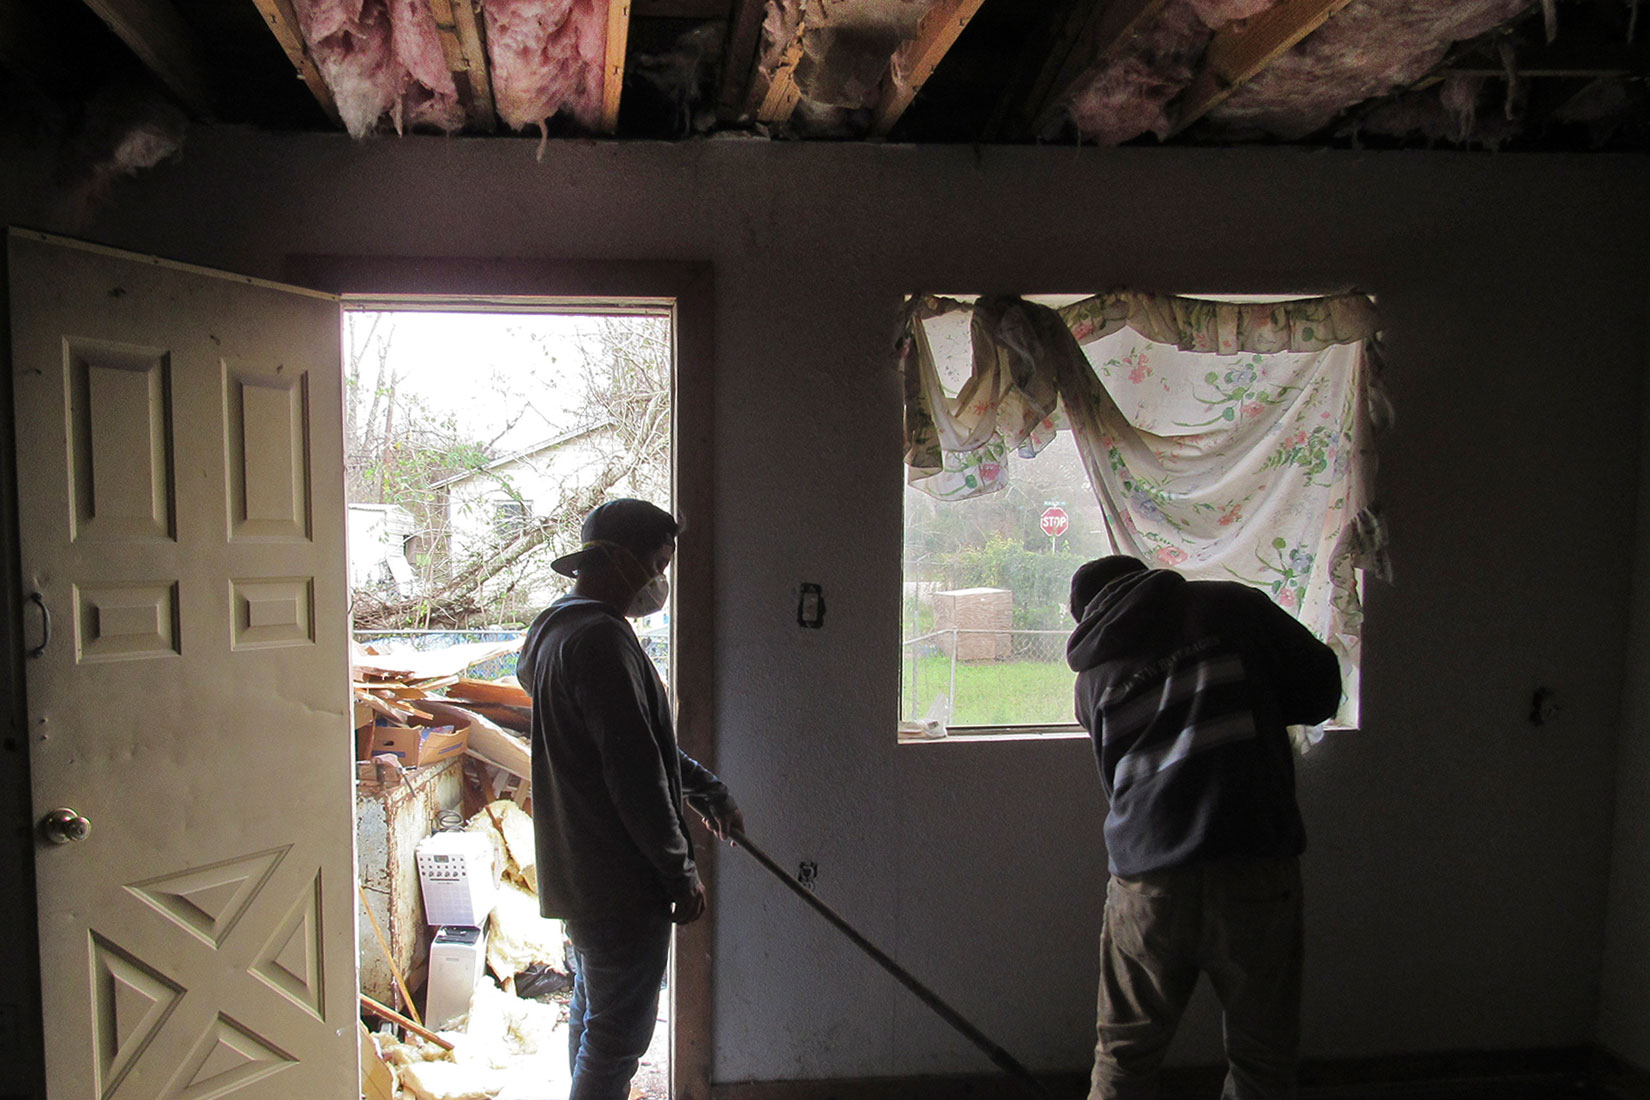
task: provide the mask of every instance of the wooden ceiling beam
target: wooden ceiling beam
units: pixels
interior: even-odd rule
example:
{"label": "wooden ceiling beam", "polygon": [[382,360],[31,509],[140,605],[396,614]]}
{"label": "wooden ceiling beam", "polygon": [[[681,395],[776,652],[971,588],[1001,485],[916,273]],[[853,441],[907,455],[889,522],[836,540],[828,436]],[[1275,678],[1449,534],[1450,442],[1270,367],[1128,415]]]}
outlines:
{"label": "wooden ceiling beam", "polygon": [[1285,0],[1257,16],[1230,24],[1215,35],[1190,86],[1180,95],[1171,136],[1183,131],[1268,67],[1275,59],[1316,30],[1351,0]]}
{"label": "wooden ceiling beam", "polygon": [[196,117],[209,118],[212,113],[212,91],[202,59],[200,45],[171,0],[83,0],[138,57]]}
{"label": "wooden ceiling beam", "polygon": [[891,60],[889,72],[883,83],[881,98],[873,117],[870,135],[876,138],[886,137],[908,108],[941,61],[981,6],[984,0],[941,0],[921,19],[914,37],[903,43]]}
{"label": "wooden ceiling beam", "polygon": [[496,131],[497,122],[479,16],[471,0],[428,0],[428,5],[440,35],[447,64],[455,77],[455,83],[470,131],[489,133]]}
{"label": "wooden ceiling beam", "polygon": [[1077,13],[1082,22],[1065,52],[1053,52],[1030,97],[1032,109],[1029,113],[1034,134],[1041,134],[1051,127],[1087,76],[1110,61],[1124,44],[1161,10],[1167,0],[1099,0]]}
{"label": "wooden ceiling beam", "polygon": [[342,125],[342,120],[332,93],[307,50],[299,23],[289,0],[254,0],[266,23],[292,65],[328,118],[338,125]]}
{"label": "wooden ceiling beam", "polygon": [[608,0],[608,10],[603,77],[603,92],[600,122],[601,133],[612,134],[616,132],[623,84],[631,11],[631,0]]}
{"label": "wooden ceiling beam", "polygon": [[765,5],[763,0],[733,0],[728,16],[729,22],[721,87],[718,98],[718,119],[724,123],[736,122],[744,112],[751,96],[750,89],[759,48]]}
{"label": "wooden ceiling beam", "polygon": [[[794,35],[778,58],[762,99],[753,107],[757,121],[769,125],[779,124],[788,120],[801,99],[801,92],[795,82],[794,73],[804,54],[804,36],[807,25],[805,18],[799,21]],[[751,92],[753,96],[757,86],[753,79]]]}

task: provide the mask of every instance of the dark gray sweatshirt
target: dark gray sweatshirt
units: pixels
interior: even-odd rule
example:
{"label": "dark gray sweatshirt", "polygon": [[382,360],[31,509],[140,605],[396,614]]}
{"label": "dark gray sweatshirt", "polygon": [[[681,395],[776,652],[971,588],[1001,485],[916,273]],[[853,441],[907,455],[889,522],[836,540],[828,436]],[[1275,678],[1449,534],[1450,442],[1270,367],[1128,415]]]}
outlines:
{"label": "dark gray sweatshirt", "polygon": [[1109,807],[1104,832],[1112,873],[1129,876],[1211,860],[1286,857],[1304,851],[1305,833],[1295,796],[1292,748],[1286,726],[1326,721],[1335,711],[1341,693],[1337,659],[1331,650],[1259,590],[1233,582],[1191,581],[1169,570],[1152,570],[1119,577],[1094,597],[1068,642],[1068,664],[1077,672],[1076,717],[1091,734]]}
{"label": "dark gray sweatshirt", "polygon": [[571,595],[554,602],[532,623],[518,660],[517,678],[533,698],[532,737],[533,804],[541,913],[545,916],[576,920],[623,918],[667,906],[690,895],[699,881],[683,807],[684,795],[699,809],[733,806],[724,783],[681,751],[675,739],[668,692],[625,617],[602,601]]}

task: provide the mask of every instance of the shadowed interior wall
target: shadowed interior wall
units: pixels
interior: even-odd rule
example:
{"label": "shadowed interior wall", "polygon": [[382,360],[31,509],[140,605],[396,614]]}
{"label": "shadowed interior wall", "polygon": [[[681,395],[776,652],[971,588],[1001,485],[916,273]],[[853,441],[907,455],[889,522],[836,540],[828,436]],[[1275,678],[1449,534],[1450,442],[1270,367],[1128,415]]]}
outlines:
{"label": "shadowed interior wall", "polygon": [[[1650,1067],[1650,913],[1650,515],[1646,493],[1650,491],[1650,446],[1641,450],[1638,525],[1630,559],[1632,563],[1631,621],[1626,649],[1626,670],[1618,761],[1616,815],[1601,998],[1599,1033],[1602,1044],[1639,1067]],[[1641,399],[1640,409],[1650,407],[1649,390]],[[1650,330],[1639,338],[1650,341]]]}
{"label": "shadowed interior wall", "polygon": [[[276,136],[210,128],[192,134],[182,159],[123,187],[86,234],[106,243],[278,279],[289,253],[709,260],[716,274],[716,579],[719,760],[759,842],[782,862],[817,861],[819,894],[1018,1057],[1041,1070],[1084,1068],[1092,1043],[1096,942],[1104,888],[1100,793],[1086,740],[896,746],[901,524],[900,387],[889,355],[900,296],[913,290],[1079,292],[1127,285],[1171,292],[1374,292],[1388,322],[1388,385],[1398,412],[1380,471],[1400,582],[1369,589],[1363,730],[1332,735],[1299,768],[1309,834],[1306,1054],[1321,1058],[1460,1048],[1563,1046],[1592,1041],[1597,1023],[1639,463],[1647,290],[1645,168],[1640,160],[1404,153],[926,148],[711,142],[677,145],[558,143],[536,164],[532,142]],[[716,1078],[729,1081],[987,1071],[987,1062],[754,865],[730,852],[719,861],[714,975]],[[0,217],[53,229],[26,167],[0,167]],[[1181,1064],[1219,1059],[1219,1024],[1204,993],[1173,1052]],[[829,609],[823,630],[799,630],[793,609],[800,581],[821,583]],[[1534,688],[1551,687],[1562,710],[1544,727],[1526,721]],[[1619,1020],[1650,1015],[1650,983],[1621,990]]]}

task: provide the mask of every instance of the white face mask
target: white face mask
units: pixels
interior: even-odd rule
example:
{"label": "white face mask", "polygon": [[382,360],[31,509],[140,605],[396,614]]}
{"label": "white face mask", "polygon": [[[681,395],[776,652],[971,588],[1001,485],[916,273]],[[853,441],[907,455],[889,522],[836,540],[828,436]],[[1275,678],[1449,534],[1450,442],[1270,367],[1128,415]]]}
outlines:
{"label": "white face mask", "polygon": [[663,574],[655,576],[635,594],[625,611],[626,617],[639,618],[652,614],[664,608],[669,598],[669,583]]}

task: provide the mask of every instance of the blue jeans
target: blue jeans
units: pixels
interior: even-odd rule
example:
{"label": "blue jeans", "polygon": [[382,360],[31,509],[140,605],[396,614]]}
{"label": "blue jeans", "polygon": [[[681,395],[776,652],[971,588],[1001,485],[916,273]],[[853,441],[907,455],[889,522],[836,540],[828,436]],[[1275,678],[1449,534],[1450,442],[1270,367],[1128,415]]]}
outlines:
{"label": "blue jeans", "polygon": [[667,966],[672,926],[664,911],[623,919],[567,922],[566,927],[573,946],[575,974],[570,1011],[569,1057],[572,1070],[571,1100],[626,1100],[640,1057],[648,1050],[655,1027],[660,990]]}

